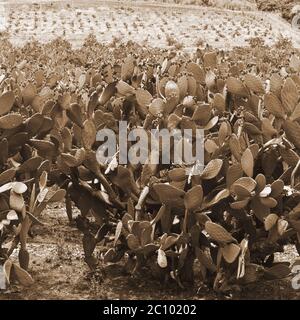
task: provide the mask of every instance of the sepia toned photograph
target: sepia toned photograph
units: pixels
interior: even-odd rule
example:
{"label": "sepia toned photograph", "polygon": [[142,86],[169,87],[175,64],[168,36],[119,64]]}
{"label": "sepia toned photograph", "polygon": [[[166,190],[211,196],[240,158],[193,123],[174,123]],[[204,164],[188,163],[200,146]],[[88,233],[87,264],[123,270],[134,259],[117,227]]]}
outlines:
{"label": "sepia toned photograph", "polygon": [[[112,301],[99,311],[102,316],[121,315],[134,318],[140,315],[199,315],[197,301],[226,300],[300,300],[300,0],[73,0],[8,0],[0,2],[0,300],[83,300]],[[146,308],[113,304],[119,300],[150,301]],[[165,303],[170,300],[182,301],[182,305]]]}

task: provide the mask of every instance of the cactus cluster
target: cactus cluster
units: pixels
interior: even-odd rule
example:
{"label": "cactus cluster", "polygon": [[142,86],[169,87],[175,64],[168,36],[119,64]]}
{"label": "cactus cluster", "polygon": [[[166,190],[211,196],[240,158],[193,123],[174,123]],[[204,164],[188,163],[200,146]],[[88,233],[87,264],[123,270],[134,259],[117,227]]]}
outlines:
{"label": "cactus cluster", "polygon": [[[229,52],[220,52],[209,49],[199,49],[192,56],[172,51],[143,48],[131,43],[112,47],[100,45],[90,36],[81,50],[73,50],[69,44],[60,39],[45,45],[32,42],[21,48],[15,48],[2,39],[0,93],[0,165],[0,262],[4,267],[8,282],[15,279],[26,285],[33,281],[27,270],[29,261],[26,240],[31,224],[39,223],[39,215],[49,202],[65,200],[68,217],[73,220],[72,208],[73,204],[81,210],[76,222],[83,235],[83,247],[87,264],[94,271],[100,263],[124,263],[129,273],[136,274],[147,268],[154,277],[164,281],[176,281],[181,288],[194,280],[194,270],[200,270],[203,281],[209,283],[217,291],[225,292],[235,285],[286,277],[290,272],[289,264],[274,262],[274,253],[283,251],[286,244],[294,244],[300,252],[300,209],[299,205],[300,133],[299,75],[300,61],[296,54],[287,56],[279,44],[276,51],[271,52],[253,40],[254,46]],[[187,176],[184,166],[169,164],[120,164],[118,152],[110,163],[98,163],[96,153],[102,142],[96,141],[96,131],[107,127],[118,134],[118,121],[127,121],[129,129],[142,127],[147,130],[154,128],[205,130],[204,158],[205,166],[200,175]],[[103,241],[108,248],[100,258],[95,255],[95,247]],[[8,258],[19,245],[19,264]]]}

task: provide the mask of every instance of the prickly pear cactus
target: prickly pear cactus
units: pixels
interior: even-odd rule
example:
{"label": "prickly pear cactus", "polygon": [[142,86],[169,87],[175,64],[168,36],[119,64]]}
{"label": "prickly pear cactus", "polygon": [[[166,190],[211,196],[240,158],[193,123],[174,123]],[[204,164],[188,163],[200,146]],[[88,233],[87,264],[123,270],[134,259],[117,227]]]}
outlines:
{"label": "prickly pear cactus", "polygon": [[[147,50],[131,43],[110,48],[99,44],[90,36],[81,50],[74,51],[63,39],[45,45],[30,43],[22,49],[13,49],[7,41],[2,43],[1,59],[7,70],[1,77],[0,94],[0,166],[0,262],[4,267],[7,282],[16,280],[26,285],[34,281],[27,271],[29,260],[26,238],[32,224],[39,223],[39,215],[48,203],[65,199],[67,213],[71,222],[74,218],[81,231],[85,260],[93,271],[101,263],[124,263],[128,273],[137,274],[146,268],[152,276],[163,281],[174,281],[182,288],[194,280],[194,272],[198,271],[203,280],[217,291],[228,291],[232,286],[289,276],[290,270],[286,264],[273,261],[274,253],[284,250],[284,244],[295,244],[299,251],[300,232],[299,185],[300,150],[299,57],[286,55],[288,43],[279,43],[275,51],[266,50],[256,38],[251,41],[252,47],[227,53],[200,49],[192,56],[155,49]],[[107,128],[118,134],[119,121],[127,121],[128,129],[141,128],[149,131],[154,128],[204,130],[204,169],[201,174],[187,175],[184,166],[171,164],[152,164],[150,160],[142,165],[120,164],[118,151],[107,164],[97,160],[97,151],[101,144],[95,137],[100,129]],[[100,242],[108,248],[100,258],[94,252]],[[19,247],[19,264],[9,258],[16,247]],[[72,213],[72,205],[77,206],[82,214],[75,218]],[[33,67],[28,61],[34,57],[37,62]]]}

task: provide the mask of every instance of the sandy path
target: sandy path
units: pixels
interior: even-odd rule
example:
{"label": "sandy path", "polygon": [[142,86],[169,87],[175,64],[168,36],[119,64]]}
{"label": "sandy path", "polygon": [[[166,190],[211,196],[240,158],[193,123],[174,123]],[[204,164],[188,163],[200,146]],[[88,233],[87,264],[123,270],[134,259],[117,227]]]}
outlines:
{"label": "sandy path", "polygon": [[78,0],[72,1],[52,1],[52,5],[44,0],[35,4],[29,1],[0,2],[0,28],[8,31],[14,44],[19,45],[33,38],[46,43],[60,35],[70,41],[74,47],[81,46],[86,36],[91,33],[95,34],[100,42],[110,43],[114,38],[123,41],[132,40],[144,45],[167,48],[172,45],[181,46],[187,51],[193,51],[201,42],[207,43],[213,47],[223,49],[229,49],[235,46],[245,46],[252,37],[260,37],[268,44],[273,44],[282,36],[291,39],[295,47],[300,47],[300,32],[292,28],[290,24],[281,18],[277,14],[252,11],[244,12],[194,6],[175,5],[170,8],[170,4],[161,4],[148,2],[104,1],[91,1],[87,2]]}

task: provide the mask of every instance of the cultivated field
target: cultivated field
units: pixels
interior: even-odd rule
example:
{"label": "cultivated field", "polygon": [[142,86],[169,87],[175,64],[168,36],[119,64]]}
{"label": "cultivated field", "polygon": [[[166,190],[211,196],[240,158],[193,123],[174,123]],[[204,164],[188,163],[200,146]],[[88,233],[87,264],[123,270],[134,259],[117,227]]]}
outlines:
{"label": "cultivated field", "polygon": [[[0,299],[296,299],[300,299],[300,292],[292,288],[292,266],[299,263],[300,241],[300,102],[300,32],[296,30],[276,12],[259,12],[255,1],[180,1],[16,1],[0,1],[0,264],[4,266],[6,288],[0,291]],[[201,175],[187,179],[181,165],[120,165],[117,153],[110,163],[97,163],[95,153],[97,149],[96,130],[110,128],[117,132],[118,120],[127,120],[130,127],[142,127],[148,130],[155,127],[205,130],[205,170]]]}
{"label": "cultivated field", "polygon": [[266,13],[249,11],[249,6],[241,7],[242,11],[230,11],[214,7],[206,7],[195,5],[173,5],[170,10],[170,4],[162,2],[118,1],[73,1],[45,1],[38,4],[27,1],[2,3],[2,20],[10,35],[12,42],[17,45],[23,44],[31,39],[35,39],[42,42],[46,42],[62,36],[78,48],[89,34],[94,34],[100,42],[108,43],[113,40],[124,42],[130,40],[145,45],[162,48],[168,48],[172,46],[192,52],[200,44],[207,44],[220,49],[228,49],[249,44],[249,40],[254,37],[259,37],[269,45],[273,44],[282,36],[290,38],[296,47],[300,45],[300,34],[292,30],[290,24],[280,18],[278,13]]}

